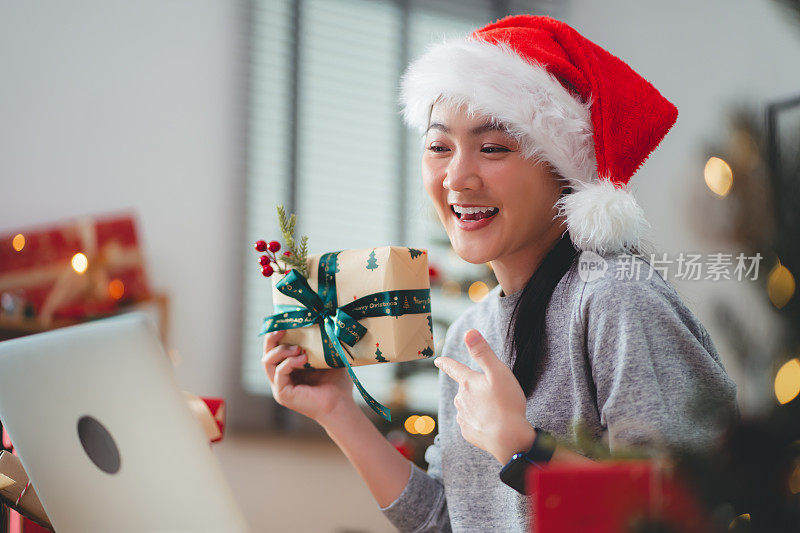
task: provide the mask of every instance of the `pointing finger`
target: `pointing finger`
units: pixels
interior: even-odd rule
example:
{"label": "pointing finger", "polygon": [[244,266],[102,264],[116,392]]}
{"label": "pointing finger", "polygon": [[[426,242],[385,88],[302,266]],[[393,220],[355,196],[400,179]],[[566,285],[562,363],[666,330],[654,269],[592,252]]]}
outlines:
{"label": "pointing finger", "polygon": [[434,365],[436,366],[461,385],[466,379],[474,375],[479,374],[467,366],[449,357],[441,356],[434,360]]}
{"label": "pointing finger", "polygon": [[501,361],[478,330],[474,329],[470,329],[465,334],[464,341],[471,356],[483,370],[489,380],[493,376],[501,372],[509,370],[507,366]]}

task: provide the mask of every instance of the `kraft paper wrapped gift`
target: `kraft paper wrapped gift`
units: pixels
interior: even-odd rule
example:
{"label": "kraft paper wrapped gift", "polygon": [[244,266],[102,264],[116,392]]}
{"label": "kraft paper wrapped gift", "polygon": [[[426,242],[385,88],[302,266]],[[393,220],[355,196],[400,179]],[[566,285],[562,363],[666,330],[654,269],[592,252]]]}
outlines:
{"label": "kraft paper wrapped gift", "polygon": [[0,500],[4,503],[24,516],[43,526],[52,529],[52,526],[34,489],[29,483],[28,476],[18,457],[3,449],[0,453]]}
{"label": "kraft paper wrapped gift", "polygon": [[272,276],[273,314],[265,319],[262,333],[284,329],[288,330],[280,343],[300,345],[305,348],[307,357],[306,367],[320,369],[347,366],[351,376],[370,407],[387,419],[388,410],[382,412],[361,387],[350,367],[389,362],[401,362],[427,358],[434,355],[428,262],[426,250],[395,246],[379,247],[309,255],[307,259],[308,279],[292,268],[284,275],[277,273]]}

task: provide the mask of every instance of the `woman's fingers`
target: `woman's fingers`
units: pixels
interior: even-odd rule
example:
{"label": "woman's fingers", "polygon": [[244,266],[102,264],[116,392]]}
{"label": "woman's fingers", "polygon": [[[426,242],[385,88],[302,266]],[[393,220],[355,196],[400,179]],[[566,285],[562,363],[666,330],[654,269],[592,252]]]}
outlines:
{"label": "woman's fingers", "polygon": [[284,345],[286,344],[274,347],[263,356],[262,362],[270,382],[274,383],[276,368],[279,364],[287,358],[296,355],[300,353],[301,347],[297,345]]}
{"label": "woman's fingers", "polygon": [[291,379],[290,374],[294,369],[302,367],[306,361],[306,354],[300,354],[284,359],[281,363],[277,365],[275,372],[275,387],[273,390],[273,395],[278,399],[278,397],[285,388],[291,384]]}
{"label": "woman's fingers", "polygon": [[263,352],[265,356],[270,350],[271,350],[277,346],[281,338],[285,335],[288,330],[278,330],[266,334],[264,341],[264,348]]}

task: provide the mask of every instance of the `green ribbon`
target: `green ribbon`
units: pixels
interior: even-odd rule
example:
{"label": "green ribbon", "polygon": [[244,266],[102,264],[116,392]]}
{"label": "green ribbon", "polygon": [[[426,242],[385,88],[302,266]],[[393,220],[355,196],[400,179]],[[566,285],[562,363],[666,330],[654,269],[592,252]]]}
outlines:
{"label": "green ribbon", "polygon": [[341,347],[340,341],[352,347],[366,334],[367,329],[358,321],[364,317],[397,316],[430,312],[430,289],[392,290],[373,293],[355,300],[340,307],[337,301],[335,275],[338,271],[337,258],[340,251],[323,254],[320,259],[318,269],[318,293],[311,289],[305,277],[297,269],[292,269],[275,285],[279,291],[297,300],[302,306],[281,304],[275,305],[275,314],[265,317],[260,336],[272,331],[299,328],[317,324],[320,330],[325,362],[331,368],[346,367],[351,378],[367,404],[387,421],[391,421],[391,411],[372,397],[363,387],[354,372],[348,360],[354,358]]}

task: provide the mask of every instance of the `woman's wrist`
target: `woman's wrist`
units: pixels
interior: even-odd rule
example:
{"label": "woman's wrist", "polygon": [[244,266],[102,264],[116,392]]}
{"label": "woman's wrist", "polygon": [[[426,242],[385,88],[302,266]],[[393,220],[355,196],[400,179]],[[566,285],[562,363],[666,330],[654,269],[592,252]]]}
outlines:
{"label": "woman's wrist", "polygon": [[325,415],[316,420],[326,431],[330,435],[341,429],[346,429],[356,416],[366,417],[352,397],[350,397],[338,403]]}
{"label": "woman's wrist", "polygon": [[526,418],[519,422],[509,433],[504,440],[506,445],[497,459],[504,465],[511,459],[514,454],[526,451],[530,449],[536,437],[536,432],[534,428]]}

